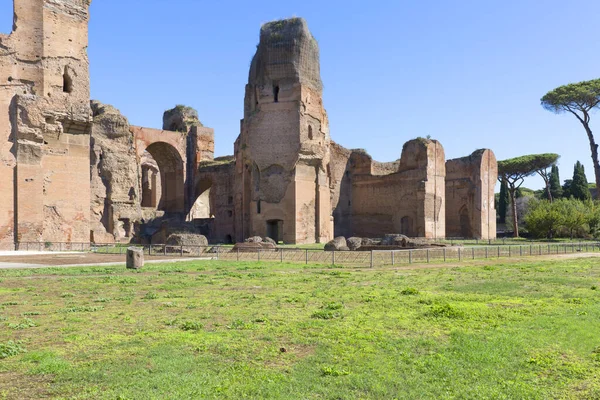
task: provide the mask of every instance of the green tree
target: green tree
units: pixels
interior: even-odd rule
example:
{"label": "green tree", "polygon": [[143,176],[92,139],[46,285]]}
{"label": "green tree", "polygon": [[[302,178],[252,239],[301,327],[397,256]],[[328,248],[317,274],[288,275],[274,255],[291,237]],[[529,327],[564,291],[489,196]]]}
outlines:
{"label": "green tree", "polygon": [[587,81],[561,86],[549,92],[541,99],[541,103],[544,108],[557,114],[567,112],[573,114],[583,126],[588,137],[595,175],[595,180],[598,194],[600,195],[600,165],[598,153],[598,146],[595,141],[590,125],[590,112],[600,106],[600,79]]}
{"label": "green tree", "polygon": [[547,196],[549,201],[552,202],[553,198],[550,189],[550,177],[551,171],[547,171],[549,167],[555,167],[560,155],[552,153],[547,153],[538,155],[539,163],[535,171],[539,175],[541,176],[545,183],[545,192]]}
{"label": "green tree", "polygon": [[527,212],[525,216],[524,221],[529,232],[534,236],[540,238],[548,238],[550,239],[554,237],[561,225],[562,218],[557,208],[558,200],[552,203],[547,200],[532,200],[529,204]]}
{"label": "green tree", "polygon": [[561,201],[557,202],[557,210],[561,218],[560,224],[568,233],[572,240],[575,231],[586,229],[586,224],[588,221],[587,209],[582,201],[574,199],[568,200],[564,199]]}
{"label": "green tree", "polygon": [[499,221],[502,225],[506,223],[506,218],[507,212],[509,205],[510,200],[509,196],[508,187],[506,181],[502,180],[501,185],[499,199],[498,203]]}
{"label": "green tree", "polygon": [[584,167],[578,160],[574,167],[574,171],[572,183],[570,189],[570,195],[579,200],[586,200],[591,198],[591,197],[587,180],[585,173]]}
{"label": "green tree", "polygon": [[571,190],[572,184],[572,179],[569,179],[565,180],[563,185],[562,187],[563,193],[563,197],[568,199],[569,198],[572,196]]}
{"label": "green tree", "polygon": [[563,197],[563,191],[562,187],[560,183],[559,169],[557,165],[553,165],[550,174],[550,194],[553,199],[557,199]]}
{"label": "green tree", "polygon": [[519,232],[516,199],[516,192],[521,186],[525,178],[548,168],[555,163],[558,158],[557,154],[548,153],[546,154],[539,154],[527,155],[509,159],[498,162],[498,173],[500,182],[506,182],[511,201],[514,232],[514,237],[519,237]]}

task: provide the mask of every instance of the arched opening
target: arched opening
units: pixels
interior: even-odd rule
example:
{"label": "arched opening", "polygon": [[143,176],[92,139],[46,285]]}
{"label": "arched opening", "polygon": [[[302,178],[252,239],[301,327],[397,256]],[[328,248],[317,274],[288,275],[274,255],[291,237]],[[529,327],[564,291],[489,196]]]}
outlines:
{"label": "arched opening", "polygon": [[142,207],[153,208],[157,208],[162,196],[162,190],[159,169],[157,164],[153,157],[146,151],[143,155],[141,160],[142,180]]}
{"label": "arched opening", "polygon": [[460,211],[459,213],[460,219],[460,227],[461,237],[464,238],[471,238],[473,237],[473,233],[471,225],[470,216],[467,206],[463,206]]}
{"label": "arched opening", "polygon": [[207,178],[198,181],[195,189],[196,199],[188,215],[188,220],[203,219],[214,218],[214,211],[213,196],[211,196],[212,181]]}
{"label": "arched opening", "polygon": [[232,235],[228,234],[225,237],[225,244],[233,244],[233,240]]}
{"label": "arched opening", "polygon": [[142,157],[142,206],[155,208],[162,211],[174,213],[184,213],[184,163],[179,153],[172,145],[162,142],[156,142],[148,146]]}
{"label": "arched opening", "polygon": [[68,93],[72,93],[73,89],[73,82],[72,78],[69,73],[68,68],[69,67],[65,67],[64,69],[63,80],[63,92]]}
{"label": "arched opening", "polygon": [[282,241],[283,241],[283,220],[274,219],[272,220],[268,220],[267,223],[267,236],[272,239],[276,242],[278,243]]}
{"label": "arched opening", "polygon": [[313,140],[314,136],[313,138],[313,130],[312,126],[309,125],[308,128],[308,136],[309,140]]}
{"label": "arched opening", "polygon": [[412,218],[408,216],[405,216],[401,218],[400,225],[400,233],[406,236],[411,237],[415,236],[413,233],[413,223]]}
{"label": "arched opening", "polygon": [[278,85],[274,85],[273,90],[274,101],[276,104],[279,100],[279,95],[280,89]]}

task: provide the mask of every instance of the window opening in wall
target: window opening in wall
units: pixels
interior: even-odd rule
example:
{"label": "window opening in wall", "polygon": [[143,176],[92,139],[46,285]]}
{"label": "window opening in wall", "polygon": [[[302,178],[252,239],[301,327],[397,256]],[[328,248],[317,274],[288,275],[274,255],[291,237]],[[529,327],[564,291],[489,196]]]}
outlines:
{"label": "window opening in wall", "polygon": [[279,99],[279,93],[280,89],[278,85],[276,85],[275,87],[274,85],[273,92],[274,98],[274,102],[277,103]]}
{"label": "window opening in wall", "polygon": [[231,218],[233,217],[233,211],[229,210],[227,212],[228,217]]}
{"label": "window opening in wall", "polygon": [[258,200],[257,205],[257,214],[261,214],[261,200]]}
{"label": "window opening in wall", "polygon": [[72,93],[73,87],[73,82],[71,77],[69,74],[68,69],[66,66],[64,71],[63,78],[63,92],[68,93]]}
{"label": "window opening in wall", "polygon": [[233,204],[233,198],[234,197],[230,196],[228,198],[228,203],[229,205]]}
{"label": "window opening in wall", "polygon": [[312,126],[309,125],[308,128],[308,138],[311,140],[313,140],[313,131]]}

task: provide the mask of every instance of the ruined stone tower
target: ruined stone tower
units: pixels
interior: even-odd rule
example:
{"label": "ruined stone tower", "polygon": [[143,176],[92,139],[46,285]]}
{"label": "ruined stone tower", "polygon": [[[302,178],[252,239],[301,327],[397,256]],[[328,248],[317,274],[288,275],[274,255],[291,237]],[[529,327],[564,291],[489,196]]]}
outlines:
{"label": "ruined stone tower", "polygon": [[27,241],[76,241],[89,242],[90,175],[89,132],[91,123],[88,60],[86,52],[88,44],[88,11],[91,0],[14,0],[14,26],[11,35],[0,35],[0,242]]}
{"label": "ruined stone tower", "polygon": [[261,29],[258,49],[252,61],[245,97],[244,112],[240,136],[236,143],[237,196],[235,213],[240,230],[235,233],[238,241],[252,235],[267,236],[290,243],[303,243],[326,242],[333,237],[328,170],[330,140],[327,116],[323,107],[318,44],[309,31],[306,21],[299,17],[265,24]]}

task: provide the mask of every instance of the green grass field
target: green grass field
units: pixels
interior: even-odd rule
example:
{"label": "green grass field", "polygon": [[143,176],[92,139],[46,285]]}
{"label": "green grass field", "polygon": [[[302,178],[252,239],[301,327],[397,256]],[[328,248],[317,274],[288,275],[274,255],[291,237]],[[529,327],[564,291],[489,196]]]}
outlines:
{"label": "green grass field", "polygon": [[571,260],[519,263],[492,261],[486,265],[455,268],[400,269],[355,269],[268,263],[199,262],[169,265],[150,265],[140,273],[114,267],[0,271],[0,399],[184,399],[203,398],[230,399],[600,399],[600,263],[596,257]]}

